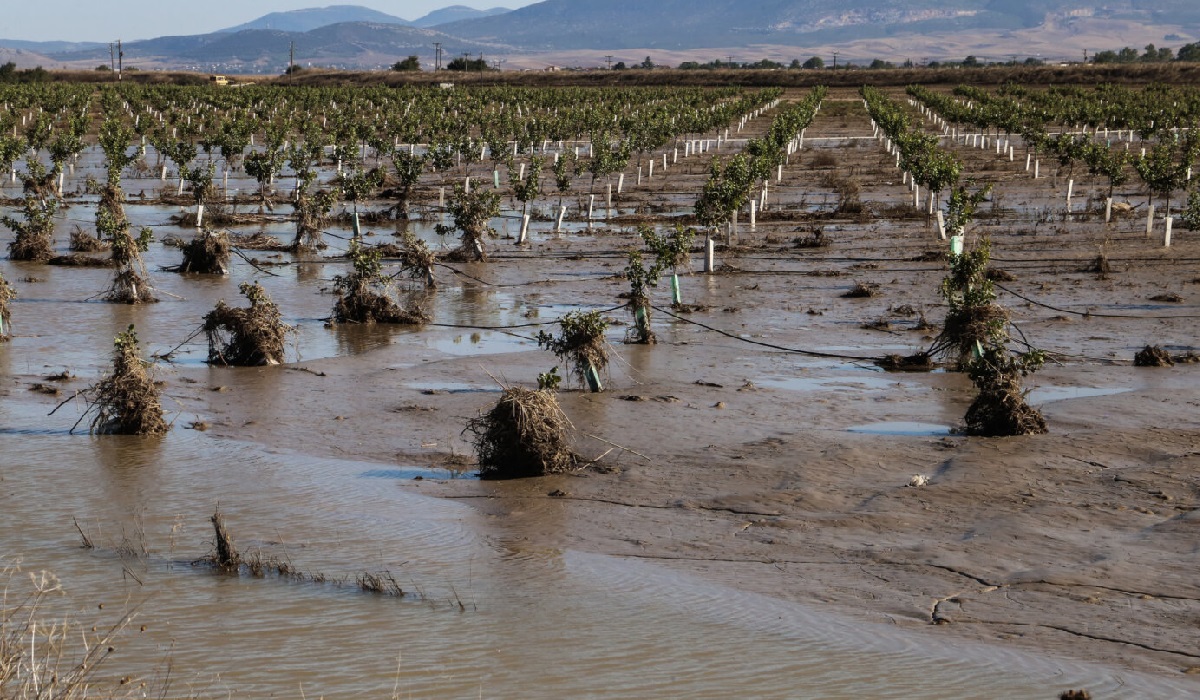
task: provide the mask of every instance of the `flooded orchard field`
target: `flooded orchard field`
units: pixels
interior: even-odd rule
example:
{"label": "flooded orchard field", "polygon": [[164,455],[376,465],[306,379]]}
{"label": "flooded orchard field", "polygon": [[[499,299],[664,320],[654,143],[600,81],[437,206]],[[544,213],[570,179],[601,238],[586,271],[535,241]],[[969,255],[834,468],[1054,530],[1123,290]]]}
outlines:
{"label": "flooded orchard field", "polygon": [[[977,391],[948,361],[926,372],[883,372],[875,360],[930,347],[947,312],[940,292],[949,248],[932,217],[913,209],[911,191],[855,91],[832,91],[768,186],[765,208],[740,209],[735,238],[717,230],[714,273],[702,273],[703,229],[680,276],[681,304],[671,305],[669,274],[649,293],[655,345],[625,344],[637,322],[628,307],[628,250],[646,250],[637,228],[690,224],[714,155],[727,162],[805,93],[787,93],[752,119],[693,136],[703,153],[668,142],[623,168],[621,188],[580,173],[560,204],[549,161],[575,147],[549,143],[525,244],[519,244],[522,211],[506,169],[485,161],[422,174],[406,222],[381,214],[393,201],[376,191],[359,203],[363,245],[391,244],[380,261],[402,304],[421,308],[426,324],[328,324],[353,233],[351,202],[335,204],[319,250],[237,249],[224,276],[171,272],[182,253],[163,239],[195,237],[194,204],[161,178],[153,146],[124,184],[128,221],[155,234],[143,257],[157,304],[105,303],[114,269],[0,260],[0,275],[13,286],[10,341],[0,344],[0,535],[13,593],[28,589],[27,571],[51,570],[63,586],[43,610],[89,631],[133,615],[98,674],[101,690],[130,677],[167,697],[744,697],[1047,698],[1083,686],[1099,697],[1178,697],[1196,693],[1197,418],[1200,383],[1192,368],[1199,244],[1181,228],[1169,246],[1134,213],[1104,223],[1104,181],[1077,178],[1074,209],[1065,211],[1066,177],[1031,177],[1020,154],[1010,159],[948,137],[938,141],[974,180],[995,184],[965,232],[968,251],[988,237],[999,296],[1022,340],[1049,353],[1047,366],[1023,379],[1026,400],[1046,417],[1047,435],[971,438],[957,431]],[[565,474],[509,481],[479,481],[466,421],[495,404],[504,385],[536,386],[538,374],[564,364],[537,344],[568,311],[601,311],[611,359],[599,394],[568,377],[557,398],[571,422],[581,467]],[[88,436],[83,390],[109,372],[114,337],[134,324],[172,426],[164,437]],[[202,319],[221,300],[237,306],[241,283],[258,282],[293,328],[280,366],[209,366]],[[238,167],[207,206],[211,230],[290,241],[295,234],[292,170],[282,168],[270,211],[259,212],[257,182]],[[453,261],[448,202],[464,177],[501,196],[484,262]],[[103,152],[93,146],[81,152],[54,220],[54,254],[64,254],[75,226],[93,232],[98,204],[84,180],[104,178]],[[228,572],[210,565],[217,508],[240,552],[268,565]],[[433,289],[400,274],[406,233],[439,254]],[[1132,357],[1151,344],[1178,358],[1174,367],[1133,367]],[[3,214],[20,219],[21,183],[5,183]],[[1115,190],[1116,201],[1145,205],[1137,180]],[[325,157],[316,184],[335,187],[334,163]],[[922,115],[897,92],[890,97],[918,120]]]}

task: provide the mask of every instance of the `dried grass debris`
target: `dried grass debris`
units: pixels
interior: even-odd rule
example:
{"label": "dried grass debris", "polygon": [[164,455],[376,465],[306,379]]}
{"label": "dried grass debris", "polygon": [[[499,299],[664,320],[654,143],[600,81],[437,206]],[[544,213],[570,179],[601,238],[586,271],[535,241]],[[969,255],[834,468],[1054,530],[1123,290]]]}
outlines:
{"label": "dried grass debris", "polygon": [[570,447],[570,437],[573,427],[559,405],[553,392],[513,386],[504,388],[501,398],[491,409],[470,420],[464,432],[472,432],[474,448],[478,459],[479,475],[481,479],[509,479],[567,472],[576,466],[578,459]]}
{"label": "dried grass debris", "polygon": [[204,318],[204,329],[209,344],[208,364],[247,366],[276,365],[283,361],[287,334],[294,329],[282,322],[280,310],[259,283],[243,283],[238,289],[250,302],[250,307],[238,308],[230,307],[222,300]]}

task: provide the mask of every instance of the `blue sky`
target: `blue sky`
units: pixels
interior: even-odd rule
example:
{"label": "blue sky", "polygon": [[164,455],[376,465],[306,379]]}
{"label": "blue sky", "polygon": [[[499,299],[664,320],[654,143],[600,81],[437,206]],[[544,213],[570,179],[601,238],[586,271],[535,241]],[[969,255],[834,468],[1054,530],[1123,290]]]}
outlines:
{"label": "blue sky", "polygon": [[271,12],[335,5],[361,5],[409,20],[414,20],[434,10],[451,5],[464,5],[483,9],[499,6],[515,8],[531,4],[536,0],[314,0],[310,3],[303,0],[207,0],[201,3],[176,0],[25,0],[5,0],[0,16],[0,39],[39,41],[59,40],[108,42],[118,39],[127,41],[167,35],[201,34],[241,24]]}

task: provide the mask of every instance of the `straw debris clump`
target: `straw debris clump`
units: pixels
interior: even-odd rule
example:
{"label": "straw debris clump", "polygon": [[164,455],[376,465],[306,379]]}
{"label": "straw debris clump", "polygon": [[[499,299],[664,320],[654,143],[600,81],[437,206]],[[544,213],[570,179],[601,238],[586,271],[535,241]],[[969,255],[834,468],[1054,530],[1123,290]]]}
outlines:
{"label": "straw debris clump", "polygon": [[573,426],[561,409],[553,391],[533,390],[515,386],[505,388],[498,403],[486,412],[470,420],[465,431],[474,434],[473,444],[478,458],[480,479],[508,479],[567,472],[575,467],[578,456],[571,450],[569,439]]}
{"label": "straw debris clump", "polygon": [[90,390],[92,397],[88,410],[95,413],[90,425],[90,433],[95,434],[145,435],[158,435],[166,433],[170,427],[165,420],[159,398],[159,391],[147,370],[146,364],[140,357],[138,341],[132,324],[127,330],[117,335],[114,345],[113,371]]}
{"label": "straw debris clump", "polygon": [[259,283],[242,283],[238,289],[250,302],[250,307],[238,308],[230,307],[222,300],[204,319],[204,327],[209,347],[208,360],[209,364],[244,366],[276,365],[283,361],[286,336],[293,329],[282,322],[280,310]]}

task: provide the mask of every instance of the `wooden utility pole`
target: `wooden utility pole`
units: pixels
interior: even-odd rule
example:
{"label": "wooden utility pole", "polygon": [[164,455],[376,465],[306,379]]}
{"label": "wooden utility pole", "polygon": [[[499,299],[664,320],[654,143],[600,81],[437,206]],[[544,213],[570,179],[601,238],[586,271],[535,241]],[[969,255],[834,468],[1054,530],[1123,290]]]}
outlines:
{"label": "wooden utility pole", "polygon": [[122,80],[123,64],[123,55],[122,42],[119,38],[117,41],[117,73],[118,81]]}
{"label": "wooden utility pole", "polygon": [[441,42],[434,42],[435,52],[435,71],[440,71],[441,67]]}

